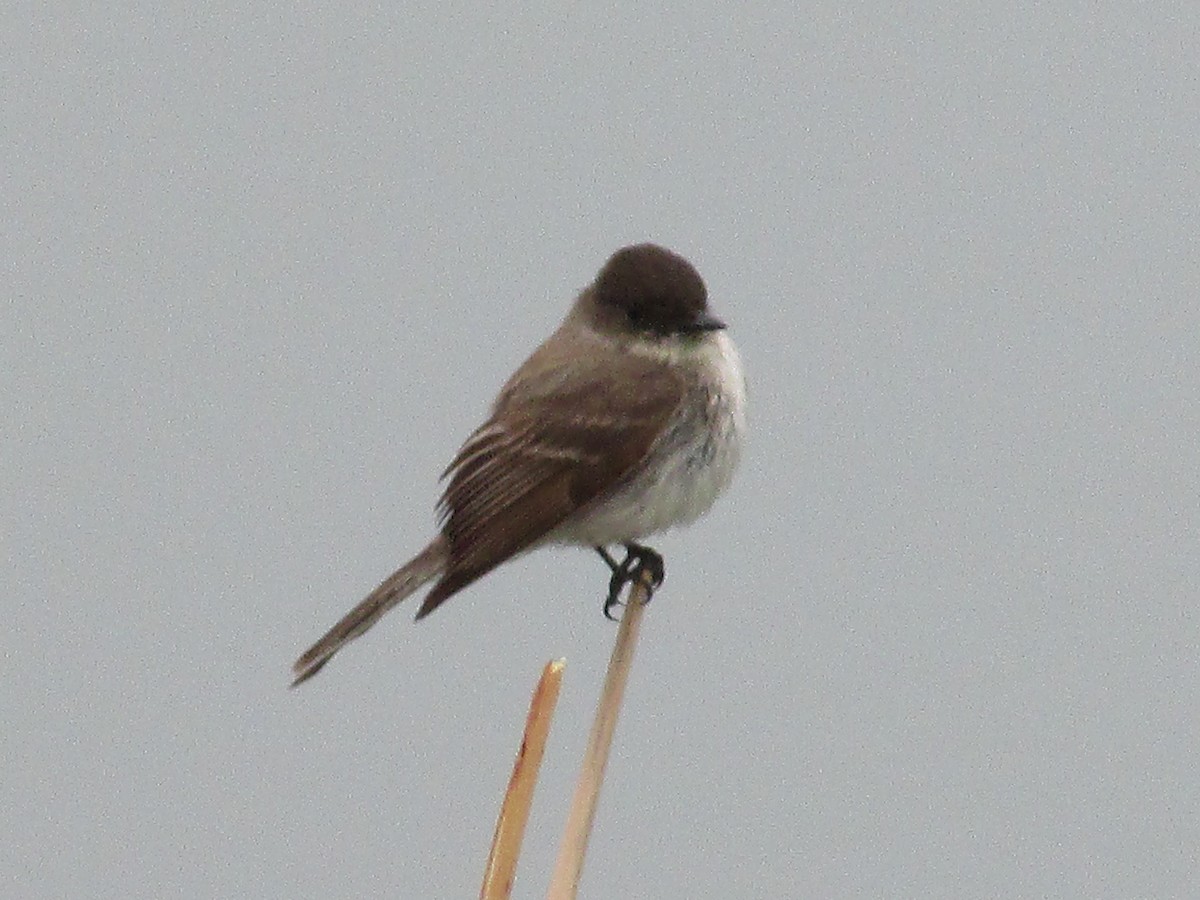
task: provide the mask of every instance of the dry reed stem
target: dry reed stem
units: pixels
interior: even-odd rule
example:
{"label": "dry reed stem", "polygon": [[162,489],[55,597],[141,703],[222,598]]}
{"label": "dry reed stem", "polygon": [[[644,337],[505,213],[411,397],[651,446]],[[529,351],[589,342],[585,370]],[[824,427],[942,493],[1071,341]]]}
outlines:
{"label": "dry reed stem", "polygon": [[565,660],[559,659],[546,664],[532,697],[521,744],[497,822],[480,892],[480,900],[506,900],[510,896],[521,846],[547,738],[559,694]]}
{"label": "dry reed stem", "polygon": [[588,743],[547,897],[551,900],[574,900],[576,895],[621,702],[633,658],[641,620],[652,589],[648,573],[643,572],[641,577],[631,588],[624,609]]}

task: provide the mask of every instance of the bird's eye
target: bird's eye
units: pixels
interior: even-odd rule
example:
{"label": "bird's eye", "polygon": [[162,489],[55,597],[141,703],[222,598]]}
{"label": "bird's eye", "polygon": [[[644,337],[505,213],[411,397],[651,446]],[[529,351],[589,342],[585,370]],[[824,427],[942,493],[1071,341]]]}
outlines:
{"label": "bird's eye", "polygon": [[638,308],[629,308],[626,312],[629,322],[636,326],[641,324],[644,317],[642,311]]}

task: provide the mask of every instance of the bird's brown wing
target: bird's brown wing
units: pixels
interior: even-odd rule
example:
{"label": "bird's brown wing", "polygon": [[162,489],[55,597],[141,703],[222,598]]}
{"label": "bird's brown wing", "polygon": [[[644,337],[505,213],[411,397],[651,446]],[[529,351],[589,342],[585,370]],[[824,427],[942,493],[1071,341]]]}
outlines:
{"label": "bird's brown wing", "polygon": [[511,379],[497,401],[492,417],[470,437],[444,474],[450,478],[440,504],[443,533],[449,544],[448,562],[443,575],[424,600],[416,618],[422,618],[456,592],[539,540],[574,512],[599,499],[624,480],[646,456],[684,399],[684,382],[665,362],[629,353],[617,347],[589,347],[587,354],[572,353],[560,343],[536,352]]}

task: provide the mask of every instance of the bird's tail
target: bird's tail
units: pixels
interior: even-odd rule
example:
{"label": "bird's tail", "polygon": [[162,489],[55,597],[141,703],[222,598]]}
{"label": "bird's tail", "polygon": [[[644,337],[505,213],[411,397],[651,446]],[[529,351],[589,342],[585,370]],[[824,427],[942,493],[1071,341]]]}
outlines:
{"label": "bird's tail", "polygon": [[298,659],[293,666],[295,678],[291,686],[295,687],[313,676],[347,643],[365,632],[393,607],[441,573],[445,567],[447,556],[446,540],[440,535],[414,558],[390,576],[348,613]]}

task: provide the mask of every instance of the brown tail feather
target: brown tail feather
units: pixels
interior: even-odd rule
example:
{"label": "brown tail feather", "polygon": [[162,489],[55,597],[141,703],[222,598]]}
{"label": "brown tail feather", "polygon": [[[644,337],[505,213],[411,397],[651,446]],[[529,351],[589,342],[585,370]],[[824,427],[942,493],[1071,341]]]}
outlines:
{"label": "brown tail feather", "polygon": [[409,562],[390,576],[347,614],[297,660],[293,667],[295,678],[291,686],[295,687],[313,676],[347,643],[365,632],[389,610],[443,571],[446,563],[447,552],[445,539],[440,536]]}

